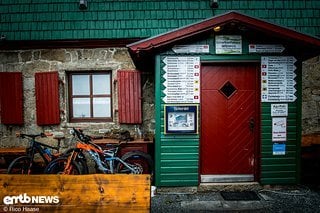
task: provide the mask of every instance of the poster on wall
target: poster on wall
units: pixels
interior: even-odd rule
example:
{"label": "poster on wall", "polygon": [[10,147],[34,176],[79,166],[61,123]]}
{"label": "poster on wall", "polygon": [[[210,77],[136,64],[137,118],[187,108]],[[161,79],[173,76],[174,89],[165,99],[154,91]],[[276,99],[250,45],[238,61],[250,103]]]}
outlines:
{"label": "poster on wall", "polygon": [[165,132],[166,134],[171,133],[198,133],[197,117],[198,111],[198,106],[196,105],[165,105]]}
{"label": "poster on wall", "polygon": [[287,139],[287,118],[285,117],[273,117],[272,120],[272,141],[286,141]]}
{"label": "poster on wall", "polygon": [[216,35],[215,38],[215,44],[216,54],[242,54],[242,39],[241,35]]}
{"label": "poster on wall", "polygon": [[161,99],[166,103],[200,103],[200,57],[164,57],[163,61],[165,65],[163,68],[163,72],[162,76],[164,80],[162,84],[164,89],[162,90],[165,96]]}

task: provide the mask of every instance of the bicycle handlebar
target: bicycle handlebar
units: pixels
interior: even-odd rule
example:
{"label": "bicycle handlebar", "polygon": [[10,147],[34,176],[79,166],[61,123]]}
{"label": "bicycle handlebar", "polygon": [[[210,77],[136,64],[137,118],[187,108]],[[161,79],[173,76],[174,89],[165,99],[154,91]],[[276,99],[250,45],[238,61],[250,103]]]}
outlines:
{"label": "bicycle handlebar", "polygon": [[26,138],[27,137],[33,139],[37,138],[38,137],[48,137],[44,134],[46,133],[34,134],[28,134],[20,133],[16,133],[16,137],[22,138]]}
{"label": "bicycle handlebar", "polygon": [[84,134],[83,131],[84,130],[73,128],[73,135],[77,137],[80,141],[87,143],[92,140],[90,136]]}

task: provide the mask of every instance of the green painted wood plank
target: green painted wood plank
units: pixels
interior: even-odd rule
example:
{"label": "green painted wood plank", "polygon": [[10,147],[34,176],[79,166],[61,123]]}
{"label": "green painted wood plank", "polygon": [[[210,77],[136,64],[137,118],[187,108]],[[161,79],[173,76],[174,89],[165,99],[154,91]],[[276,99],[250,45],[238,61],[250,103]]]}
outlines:
{"label": "green painted wood plank", "polygon": [[198,166],[199,162],[198,159],[192,160],[188,159],[190,160],[180,160],[174,159],[176,160],[161,160],[160,165],[161,163],[161,167],[174,167],[172,166],[181,167],[187,165],[189,165],[191,167]]}
{"label": "green painted wood plank", "polygon": [[173,181],[171,180],[161,180],[161,183],[160,181],[159,186],[196,186],[198,183],[199,182],[192,179],[190,180],[179,180],[178,182],[174,180]]}
{"label": "green painted wood plank", "polygon": [[189,180],[197,180],[198,178],[198,174],[197,172],[193,173],[189,173],[191,172],[187,173],[170,173],[162,174],[161,177],[162,180],[169,180],[178,182],[180,181],[187,180],[191,181]]}
{"label": "green painted wood plank", "polygon": [[194,153],[160,153],[161,160],[197,160],[199,159],[199,155]]}
{"label": "green painted wood plank", "polygon": [[261,178],[261,184],[265,185],[268,184],[274,185],[281,184],[295,184],[297,183],[297,179],[292,177],[288,177],[290,178]]}
{"label": "green painted wood plank", "polygon": [[168,173],[180,173],[178,174],[185,173],[198,173],[198,166],[188,166],[188,165],[184,167],[172,166],[165,167],[167,166],[162,166],[160,172],[163,173],[167,174]]}
{"label": "green painted wood plank", "polygon": [[291,171],[273,171],[275,172],[271,171],[273,172],[263,172],[263,175],[265,179],[269,178],[267,179],[273,178],[271,179],[278,178],[288,178],[295,177],[296,175],[296,173]]}

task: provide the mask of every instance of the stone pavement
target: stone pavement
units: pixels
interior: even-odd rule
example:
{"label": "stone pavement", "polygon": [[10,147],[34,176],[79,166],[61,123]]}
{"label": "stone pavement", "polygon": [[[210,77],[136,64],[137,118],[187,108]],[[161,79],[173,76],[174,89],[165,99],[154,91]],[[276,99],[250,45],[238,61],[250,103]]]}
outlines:
{"label": "stone pavement", "polygon": [[[289,212],[301,212],[320,213],[320,187],[313,187],[313,188],[301,185],[287,186],[267,186],[267,187],[247,185],[242,185],[232,186],[228,185],[223,187],[210,186],[190,187],[158,188],[155,194],[152,198],[151,205],[151,212],[154,213],[168,213],[172,212],[176,213],[183,212]],[[220,192],[223,191],[244,191],[248,190],[256,192],[260,200],[256,200],[228,201],[223,198]]]}

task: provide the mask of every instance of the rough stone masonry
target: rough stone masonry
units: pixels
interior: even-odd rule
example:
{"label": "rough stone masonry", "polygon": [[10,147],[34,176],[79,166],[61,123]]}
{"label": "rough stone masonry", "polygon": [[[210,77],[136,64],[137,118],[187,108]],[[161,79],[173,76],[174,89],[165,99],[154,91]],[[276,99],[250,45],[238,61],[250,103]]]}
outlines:
{"label": "rough stone masonry", "polygon": [[[95,135],[99,134],[99,129],[106,129],[112,131],[118,131],[121,129],[129,130],[133,136],[138,128],[147,135],[152,136],[154,132],[154,82],[152,72],[142,75],[143,126],[127,125],[121,125],[118,123],[117,104],[117,88],[115,84],[112,84],[113,116],[113,122],[105,123],[68,123],[68,103],[67,99],[68,89],[66,72],[71,71],[88,71],[111,70],[114,80],[118,70],[134,70],[135,67],[126,48],[98,48],[96,49],[45,49],[23,50],[0,51],[0,72],[13,72],[22,71],[23,79],[24,126],[4,125],[0,123],[0,147],[12,147],[25,145],[25,140],[21,141],[15,137],[15,132],[22,132],[32,134],[36,134],[45,131],[50,131],[57,134],[64,134],[67,138],[70,137],[69,130],[73,127],[79,127],[85,129],[87,133]],[[59,75],[59,79],[60,115],[61,121],[60,125],[48,126],[37,126],[36,122],[35,89],[35,79],[34,77],[36,72],[47,72],[50,71],[58,71]],[[50,142],[55,143],[55,141]]]}

